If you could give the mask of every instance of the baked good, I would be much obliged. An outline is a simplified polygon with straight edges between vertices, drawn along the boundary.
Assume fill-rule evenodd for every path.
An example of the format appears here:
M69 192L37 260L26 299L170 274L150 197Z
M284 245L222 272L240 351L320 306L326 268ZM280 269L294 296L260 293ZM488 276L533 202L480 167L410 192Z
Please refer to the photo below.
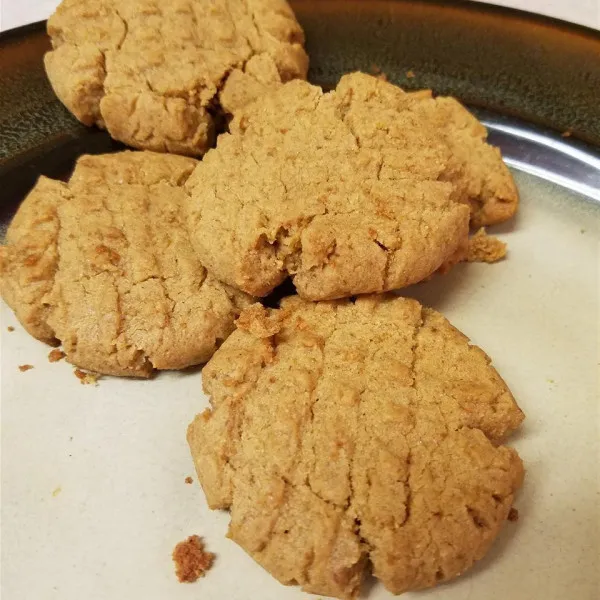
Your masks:
M474 228L501 223L513 217L518 207L518 190L498 148L487 144L487 129L459 102L453 97L434 97L430 89L405 93L398 87L362 73L354 73L341 79L336 92L345 99L343 108L346 121L363 146L381 150L383 157L382 178L398 178L395 170L402 167L425 177L453 183L453 199L469 204L471 211L471 224ZM378 120L371 118L376 113Z
M284 300L280 310L268 310L257 304L242 311L236 329L203 370L203 380L212 408L197 416L188 429L188 439L198 476L210 507L232 512L228 535L283 584L300 584L305 591L340 598L355 598L370 562L374 574L393 594L425 588L458 576L486 553L508 515L524 472L516 451L500 444L523 420L523 414L487 356L438 313L412 300L386 294L331 302L309 303L296 296Z
M256 296L264 296L290 275L300 295L310 300L325 300L400 288L425 279L442 266L446 266L464 258L469 224L500 221L515 213L518 199L514 183L498 151L485 143L485 128L453 98L432 98L430 91L407 94L397 87L368 75L356 73L343 77L335 91L328 93L303 81L293 81L239 112L230 126L231 133L220 136L217 147L207 154L188 182L190 191L189 214L192 242L205 264L226 282Z
M0 247L0 291L28 332L39 339L54 344L62 342L68 360L79 367L100 373L119 375L147 376L155 369L178 369L205 362L233 329L234 319L250 300L247 296L221 283L206 271L192 250L182 214L183 184L197 163L193 159L171 155L128 151L110 155L81 157L68 184L42 177L20 207L7 232L5 246Z
M422 280L466 248L469 224L469 207L453 200L453 183L438 180L427 171L440 160L433 149L414 172L403 158L394 164L386 155L407 155L382 128L391 127L398 115L396 110L373 110L365 117L371 126L381 124L381 148L365 144L351 126L352 93L345 91L326 92L303 81L295 80L237 114L230 127L231 133L220 136L216 148L208 153L189 179L189 226L192 242L203 262L222 280L255 296L264 296L291 274L298 293L306 299L323 300L400 288ZM367 77L374 86L389 85L372 77L355 75L343 78L338 91L357 78Z
M211 568L215 558L214 554L206 551L204 545L203 539L196 535L191 535L186 540L177 544L172 553L172 557L175 564L177 579L182 583L192 583L205 576L207 571Z
M506 243L492 236L489 236L482 226L474 235L470 237L468 247L466 259L469 262L480 262L493 263L502 260L506 255L507 250Z
M166 3L155 0L64 0L47 22L53 49L45 55L46 72L59 99L82 123L106 128L112 137L136 148L198 156L203 154L214 142L215 135L232 112L283 81L306 76L308 59L303 47L303 32L285 0L172 0Z

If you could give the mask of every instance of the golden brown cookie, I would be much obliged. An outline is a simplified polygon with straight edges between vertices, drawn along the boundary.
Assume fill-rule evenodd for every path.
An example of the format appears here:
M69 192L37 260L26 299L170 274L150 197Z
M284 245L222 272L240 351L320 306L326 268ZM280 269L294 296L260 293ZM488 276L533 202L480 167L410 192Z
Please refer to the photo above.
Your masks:
M205 362L234 328L234 319L250 300L246 295L222 284L206 271L192 249L182 216L183 184L197 163L194 159L148 152L123 152L117 154L81 157L68 184L42 177L22 204L8 230L5 246L0 247L0 291L28 332L47 343L62 342L68 361L95 372L118 375L148 376L153 369L178 369Z
M445 144L423 145L416 167L409 162L414 149L405 147L389 132L401 113L392 106L384 109L356 101L370 110L363 116L373 131L373 143L367 143L353 130L351 94L343 90L324 94L321 89L302 81L292 81L240 112L231 125L231 133L220 136L216 150L209 151L190 179L189 225L194 246L205 265L224 281L254 295L264 296L291 274L299 294L314 301L396 289L423 280L467 246L469 208L453 199L456 190L450 181L439 181L439 165L446 165L450 151ZM341 80L340 86L345 88L349 82L359 75ZM406 96L400 89L390 86L390 90ZM387 85L373 77L374 85Z
M492 236L488 235L482 226L469 240L466 260L469 262L480 262L493 263L502 260L506 255L507 250L506 243Z
M375 576L393 593L426 588L458 576L486 553L508 515L524 472L516 451L500 444L521 423L523 414L487 356L438 313L412 300L384 294L334 302L311 303L294 296L283 301L281 310L268 310L257 304L242 312L236 329L203 370L204 387L213 407L197 416L188 429L188 439L199 479L212 509L230 509L231 521L228 535L283 584L300 584L305 591L342 598L355 597L370 562Z
M395 86L362 73L353 73L342 78L337 88L344 119L363 147L380 151L382 155L381 178L394 180L401 176L403 169L430 179L452 182L454 199L468 204L471 209L471 225L477 228L506 221L514 215L518 206L518 192L512 176L503 161L499 149L486 143L487 132L484 126L453 97L434 97L429 89L407 94Z
M64 0L46 26L54 47L45 57L46 71L57 96L82 123L106 128L112 137L136 148L200 156L213 144L216 130L225 117L267 90L293 78L306 76L308 58L303 48L304 36L286 0L219 0L208 2L199 0Z

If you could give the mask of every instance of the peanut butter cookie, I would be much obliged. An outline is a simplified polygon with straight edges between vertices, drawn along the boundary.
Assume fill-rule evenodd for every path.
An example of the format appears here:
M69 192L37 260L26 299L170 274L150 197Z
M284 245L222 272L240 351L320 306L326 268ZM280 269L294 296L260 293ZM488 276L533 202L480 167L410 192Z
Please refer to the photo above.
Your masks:
M231 133L220 136L216 150L209 151L190 178L189 225L192 242L206 266L224 281L254 295L264 296L291 274L299 295L312 300L324 300L399 288L421 281L466 248L469 224L469 207L453 200L454 184L438 180L437 165L445 164L447 148L441 143L422 153L414 170L409 162L412 149L400 147L387 131L401 114L393 108L372 111L365 117L378 142L367 143L354 131L349 117L351 95L344 90L324 94L321 89L302 81L293 81L239 113L230 126ZM356 76L341 81L342 89ZM376 85L384 83L369 77Z
M304 34L285 0L172 0L165 2L153 0L64 0L46 26L54 47L44 58L49 79L59 99L83 124L105 127L114 138L136 148L198 156L204 153L213 143L220 121L257 96L289 79L306 76L308 58L303 48Z
M453 186L453 199L468 204L471 210L471 225L477 228L506 221L514 215L518 207L518 191L509 170L504 163L499 149L486 143L487 130L468 110L452 97L433 97L431 90L406 93L396 86L361 73L355 73L342 78L337 89L346 121L363 146L381 151L383 164L380 176L385 179L397 179L399 167L431 179L451 182Z
M432 98L430 91L407 94L394 85L364 74L356 73L343 77L335 91L328 93L303 81L293 81L238 113L230 127L231 133L221 136L216 149L210 151L187 183L190 190L189 216L192 241L203 262L223 280L253 295L264 296L290 274L300 295L309 300L325 300L396 289L421 281L440 268L464 259L469 225L501 221L513 214L518 203L515 185L497 150L485 143L485 128L452 98Z
M523 466L515 450L500 444L521 423L523 414L487 356L438 313L411 300L385 294L348 301L308 303L295 296L284 300L280 310L268 310L257 304L242 312L235 331L203 370L203 382L213 407L197 416L188 429L188 439L199 479L211 508L231 510L229 536L283 584L300 584L305 591L342 598L355 598L369 563L375 576L393 593L426 588L460 575L486 553L507 517L523 477Z
M35 337L49 343L61 342L68 360L79 367L100 373L119 375L147 376L155 369L178 369L207 361L218 345L234 328L234 319L250 300L247 296L217 281L200 263L191 246L182 215L183 184L197 163L194 159L148 152L124 152L105 156L82 156L68 184L42 177L22 204L8 230L5 246L0 247L0 291L26 329Z

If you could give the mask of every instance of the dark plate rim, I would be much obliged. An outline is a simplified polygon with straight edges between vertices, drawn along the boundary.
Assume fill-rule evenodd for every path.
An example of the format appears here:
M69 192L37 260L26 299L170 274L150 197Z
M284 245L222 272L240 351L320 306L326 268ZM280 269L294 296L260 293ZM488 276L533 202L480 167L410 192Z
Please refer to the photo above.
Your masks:
M446 8L451 7L493 15L501 15L517 19L526 20L538 25L547 25L573 33L584 34L596 39L600 44L600 29L587 26L523 9L504 6L471 0L449 0L442 2L438 0L418 0L422 3ZM43 19L0 32L0 43L9 38L22 36L45 27L47 20ZM403 0L386 0L390 2L403 2Z

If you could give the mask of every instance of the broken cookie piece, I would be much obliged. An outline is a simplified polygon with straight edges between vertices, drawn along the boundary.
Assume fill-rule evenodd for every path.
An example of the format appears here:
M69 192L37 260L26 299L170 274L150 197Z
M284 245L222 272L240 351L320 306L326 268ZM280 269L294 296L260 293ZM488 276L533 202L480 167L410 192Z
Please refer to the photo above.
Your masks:
M488 235L482 226L469 240L467 254L467 262L480 262L493 263L503 259L506 255L506 243L492 236Z
M60 350L55 348L49 352L48 357L49 362L53 363L62 360L66 355L65 353Z
M188 537L185 541L178 543L172 553L172 557L175 564L177 577L180 582L191 583L195 582L198 578L203 577L213 564L214 558L214 554L205 551L204 544L201 538L196 535Z
M363 148L368 148L381 154L382 164L379 178L395 180L417 175L429 179L451 182L453 186L452 199L469 205L471 212L471 226L476 227L503 222L511 218L518 208L518 191L509 170L504 163L499 149L487 144L487 129L459 102L453 97L434 96L430 89L407 93L395 86L362 73L354 73L342 77L336 89L337 103L344 120Z
M86 372L79 369L75 369L74 374L82 385L97 385L98 380L100 377L100 375L96 373Z
M42 177L18 210L7 232L6 245L0 247L0 292L28 332L39 339L54 345L60 340L68 361L83 369L104 374L148 377L154 369L179 369L205 362L234 328L233 324L241 309L252 301L249 297L219 282L205 270L191 247L182 212L183 184L196 164L196 160L173 155L129 151L108 155L80 157L69 183L63 183Z
M53 49L45 55L45 67L53 89L61 101L82 123L106 128L112 137L136 148L200 156L210 147L227 117L259 96L293 78L305 78L308 66L308 58L303 48L304 34L286 0L179 0L168 2L153 0L64 0L48 21L47 28Z
M485 555L508 516L523 478L523 466L515 450L501 444L523 421L523 414L488 357L438 313L414 301L386 294L343 301L312 303L295 296L284 300L279 311L254 305L243 312L233 333L203 370L203 387L210 396L211 408L198 415L188 428L188 440L200 482L211 509L230 509L229 536L283 584L299 584L307 592L346 599L356 597L366 572L371 570L393 594L426 588L457 577Z

